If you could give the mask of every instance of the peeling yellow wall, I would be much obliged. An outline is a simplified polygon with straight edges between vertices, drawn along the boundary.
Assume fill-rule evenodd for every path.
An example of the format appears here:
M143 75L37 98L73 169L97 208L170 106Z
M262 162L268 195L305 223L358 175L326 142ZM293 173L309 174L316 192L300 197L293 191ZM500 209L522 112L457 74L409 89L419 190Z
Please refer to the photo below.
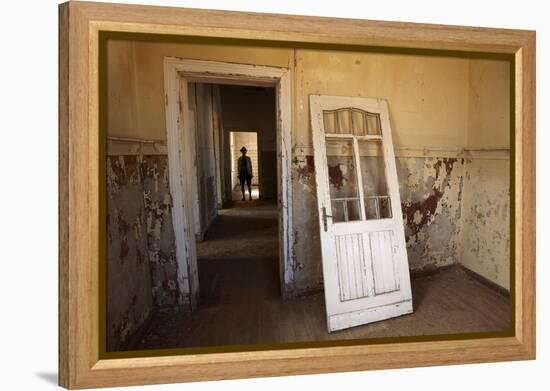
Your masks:
M464 170L465 160L454 158L435 158L401 157L396 159L402 210L404 217L405 234L409 266L412 270L427 271L460 262L461 238L461 222Z
M464 185L462 235L462 251L460 259L461 264L506 289L510 288L510 241L509 218L510 196L510 167L509 150L505 149L510 146L510 63L502 61L480 60L471 60L470 66L469 113L467 144L469 148L479 149L470 152L465 165L466 174Z
M509 223L509 211L510 203L508 159L473 159L466 162L466 179L464 189L464 211L462 247L461 264L484 277L506 289L510 289L510 246Z

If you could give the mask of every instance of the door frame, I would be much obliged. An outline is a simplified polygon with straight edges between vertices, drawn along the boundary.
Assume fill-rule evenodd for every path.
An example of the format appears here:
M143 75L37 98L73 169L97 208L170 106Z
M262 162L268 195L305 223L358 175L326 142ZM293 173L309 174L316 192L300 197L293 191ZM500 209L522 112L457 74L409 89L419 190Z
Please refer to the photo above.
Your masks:
M294 279L293 266L292 191L291 174L291 76L288 68L169 57L164 57L164 82L169 178L169 183L172 200L172 218L175 235L176 257L178 276L178 287L188 301L180 304L194 310L198 303L199 286L194 231L190 233L193 219L193 208L186 207L198 203L198 196L192 187L193 179L196 174L195 156L196 152L194 143L188 141L193 139L191 122L186 120L185 111L188 105L187 82L193 82L219 84L231 84L270 87L274 87L276 91L277 118L276 135L277 152L279 251L279 263L281 290L283 297L288 297L292 289ZM192 170L183 169L192 166Z

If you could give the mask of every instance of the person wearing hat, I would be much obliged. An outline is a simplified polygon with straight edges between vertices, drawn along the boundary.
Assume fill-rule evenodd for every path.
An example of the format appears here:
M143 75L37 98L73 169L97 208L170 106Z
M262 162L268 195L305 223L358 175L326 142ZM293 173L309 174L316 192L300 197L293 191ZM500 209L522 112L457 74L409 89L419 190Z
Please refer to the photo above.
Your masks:
M244 145L239 151L243 154L238 160L238 177L240 182L242 194L242 200L245 201L245 181L248 188L249 195L249 199L252 200L251 181L253 176L252 169L252 163L250 157L246 156L247 149Z

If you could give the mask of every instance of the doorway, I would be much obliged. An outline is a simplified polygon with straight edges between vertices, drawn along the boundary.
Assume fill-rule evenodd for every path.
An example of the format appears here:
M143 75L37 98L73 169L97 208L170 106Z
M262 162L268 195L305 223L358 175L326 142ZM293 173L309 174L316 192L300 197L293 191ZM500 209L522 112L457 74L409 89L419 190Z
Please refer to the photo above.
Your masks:
M291 115L290 94L290 77L288 69L209 61L190 60L175 58L165 58L164 65L166 100L166 115L170 189L174 206L172 215L176 242L176 257L178 269L178 287L186 299L186 304L192 311L198 308L201 293L197 257L197 242L208 238L208 231L221 211L220 206L225 207L231 199L227 193L231 191L231 166L229 150L229 133L225 127L221 127L223 112L220 108L219 86L238 86L251 89L271 89L274 99L273 109L275 116L273 150L267 154L273 156L276 187L272 205L275 211L278 267L280 291L284 298L291 289L293 281L293 260L291 246L293 242L292 225L292 197L290 181L290 119ZM211 88L210 102L212 117L204 116L206 123L213 124L214 129L222 129L217 136L213 131L212 150L205 151L197 135L205 135L197 132L193 100L199 97L198 90L206 91L203 85L218 86ZM215 175L206 176L210 183L204 194L217 201L215 209L208 208L212 213L212 220L204 219L201 209L199 189L204 188L198 181L199 163L206 155L215 156L215 162L209 166L216 169ZM263 186L261 181L258 185L260 199ZM195 94L189 93L195 84ZM243 130L237 126L234 130Z
M241 187L239 176L239 159L242 153L242 148L246 149L246 155L251 159L251 169L254 174L250 180L251 184L250 200L258 200L260 195L259 184L261 183L260 179L258 137L258 132L248 131L230 131L230 143L229 147L230 151L231 167L231 181L232 195L231 199L233 202L241 200L244 201L247 189Z
M205 312L218 311L222 308L239 308L245 311L257 311L265 298L281 297L278 264L279 257L278 214L276 194L277 183L276 176L268 173L276 173L277 160L275 154L270 152L274 147L276 136L276 105L274 88L202 83L188 83L190 94L196 93L189 107L190 117L195 119L197 155L197 181L199 189L208 188L212 193L218 186L214 184L205 186L213 180L230 184L231 199L220 207L213 201L214 195L199 191L199 221L208 223L202 226L203 234L196 236L196 250L200 295L197 316ZM213 168L224 165L213 160L222 160L229 160L228 169L222 171L219 178ZM215 154L215 138L226 139L227 143L221 142L219 151ZM267 191L264 197L259 197L261 184L266 184ZM253 130L235 131L231 129L257 129ZM219 121L204 120L218 117ZM264 167L267 176L262 175ZM271 198L269 190L274 190ZM218 129L213 127L217 121Z

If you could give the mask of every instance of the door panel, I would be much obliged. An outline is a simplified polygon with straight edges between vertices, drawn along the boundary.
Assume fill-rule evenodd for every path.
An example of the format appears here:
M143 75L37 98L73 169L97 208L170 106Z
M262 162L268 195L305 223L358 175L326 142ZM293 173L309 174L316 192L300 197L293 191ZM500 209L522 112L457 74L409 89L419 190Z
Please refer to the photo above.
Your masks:
M373 259L379 260L382 259L386 261L382 262L374 262L373 267L375 290L376 295L395 291L399 289L399 277L396 272L395 267L395 262L393 251L393 231L387 230L382 231L376 231L369 233L370 238L371 250Z
M359 298L372 296L374 293L374 282L372 277L370 252L366 251L363 234L354 234L350 235L340 235L335 237L336 241L336 253L338 268L340 299L342 302Z
M310 102L315 158L318 203L319 211L328 329L332 331L401 315L412 312L411 293L401 208L387 106L386 102L378 99L335 97L311 95Z

